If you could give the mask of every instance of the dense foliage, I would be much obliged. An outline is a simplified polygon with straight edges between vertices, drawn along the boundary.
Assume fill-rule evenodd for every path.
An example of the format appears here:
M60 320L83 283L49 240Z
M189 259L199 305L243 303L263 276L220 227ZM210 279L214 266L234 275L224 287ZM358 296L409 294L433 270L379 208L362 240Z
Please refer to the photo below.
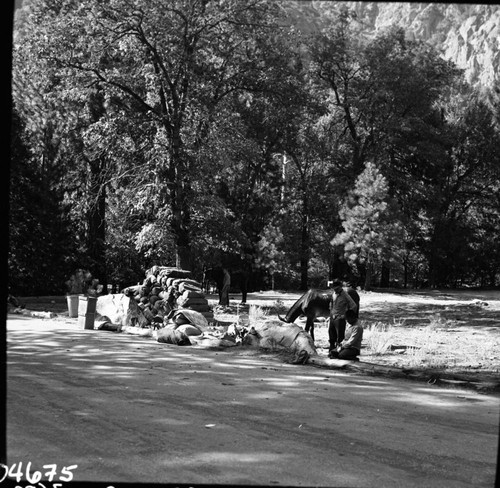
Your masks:
M63 294L66 280L78 268L88 269L104 284L130 285L142 279L144 270L154 264L177 265L201 276L203 266L223 265L253 269L253 287L305 288L325 286L328 278L345 278L364 286L497 286L500 282L500 163L499 90L481 94L465 83L460 72L425 43L408 40L401 29L391 29L370 40L361 34L355 18L346 8L339 8L319 30L303 33L292 20L286 2L223 0L27 0L16 14L13 59L13 102L9 237L9 284L12 294Z

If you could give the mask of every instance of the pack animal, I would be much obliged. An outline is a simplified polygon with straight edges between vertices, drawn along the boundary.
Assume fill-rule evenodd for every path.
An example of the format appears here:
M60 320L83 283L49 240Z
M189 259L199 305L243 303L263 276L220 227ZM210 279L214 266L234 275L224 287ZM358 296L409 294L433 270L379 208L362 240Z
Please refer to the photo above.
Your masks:
M315 320L319 317L330 318L330 303L332 299L332 291L325 291L314 289L310 289L295 302L284 317L277 315L280 320L287 323L292 323L301 316L305 316L306 320L305 331L309 333L314 341L314 326ZM359 305L360 299L358 293L351 287L346 290L357 305L357 309L356 314L359 315ZM343 340L345 331L337 331L339 341Z

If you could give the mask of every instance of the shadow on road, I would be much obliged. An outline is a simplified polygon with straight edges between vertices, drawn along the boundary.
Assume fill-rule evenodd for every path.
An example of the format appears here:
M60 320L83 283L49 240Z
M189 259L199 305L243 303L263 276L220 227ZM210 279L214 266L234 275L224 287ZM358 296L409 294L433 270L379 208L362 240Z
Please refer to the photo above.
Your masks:
M8 376L8 461L32 460L34 470L48 463L77 466L76 479L87 481L131 481L175 483L274 484L317 486L371 486L376 479L376 486L488 486L494 479L498 398L460 390L443 390L432 386L391 379L352 376L348 373L283 363L270 357L258 357L237 347L224 352L163 344L148 338L94 330L78 330L71 322L9 317L7 340Z

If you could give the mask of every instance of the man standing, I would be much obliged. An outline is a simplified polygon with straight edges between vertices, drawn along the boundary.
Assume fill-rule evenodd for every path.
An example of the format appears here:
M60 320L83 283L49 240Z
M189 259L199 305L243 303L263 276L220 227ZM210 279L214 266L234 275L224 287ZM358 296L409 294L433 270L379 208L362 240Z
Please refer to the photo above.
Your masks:
M346 282L347 291L346 289L347 294L351 297L356 304L356 308L355 312L356 314L356 318L359 318L360 298L359 294L350 282Z
M331 358L336 356L336 347L344 340L346 324L346 320L345 315L348 310L353 310L357 315L358 306L347 292L343 290L342 282L338 281L333 281L331 285L333 289L332 298L330 305L330 322L328 331L329 337L329 357Z
M219 304L223 306L229 306L229 293L231 282L231 277L229 271L225 268L223 268L223 279L221 292Z

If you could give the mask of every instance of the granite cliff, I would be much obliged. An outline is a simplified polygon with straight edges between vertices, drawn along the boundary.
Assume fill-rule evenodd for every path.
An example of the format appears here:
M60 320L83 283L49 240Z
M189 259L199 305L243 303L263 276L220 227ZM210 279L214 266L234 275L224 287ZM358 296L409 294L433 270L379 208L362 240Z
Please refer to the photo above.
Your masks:
M394 25L401 26L406 30L408 37L429 42L442 53L443 57L454 62L458 67L465 70L466 79L473 84L488 87L500 79L500 5L490 4L434 3L398 2L366 2L292 1L285 4L295 22L304 29L309 30L324 25L338 6L342 4L354 10L365 35L372 36Z

